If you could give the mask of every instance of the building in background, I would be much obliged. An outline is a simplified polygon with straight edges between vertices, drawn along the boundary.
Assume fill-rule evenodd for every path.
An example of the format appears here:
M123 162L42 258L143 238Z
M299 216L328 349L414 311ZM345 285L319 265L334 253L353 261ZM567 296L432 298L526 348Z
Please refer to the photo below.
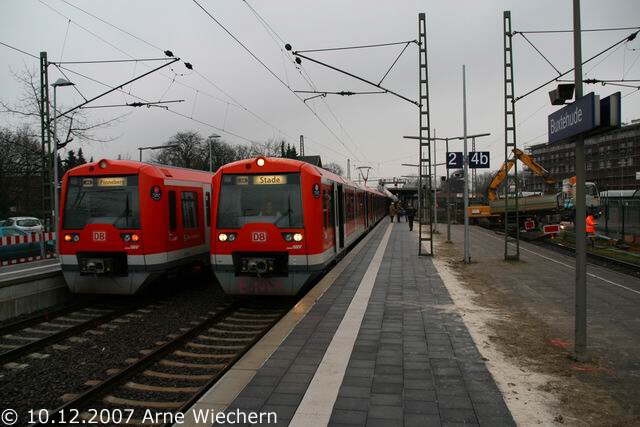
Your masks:
M585 139L586 177L587 181L595 182L600 191L615 190L636 189L640 186L640 182L636 178L636 172L640 171L640 120L633 120L631 124L609 132ZM559 191L563 179L575 176L575 169L574 142L566 143L547 143L530 146L527 150L537 162L550 172L552 177L557 180ZM544 182L526 169L522 176L523 182L523 188L527 191L544 191Z

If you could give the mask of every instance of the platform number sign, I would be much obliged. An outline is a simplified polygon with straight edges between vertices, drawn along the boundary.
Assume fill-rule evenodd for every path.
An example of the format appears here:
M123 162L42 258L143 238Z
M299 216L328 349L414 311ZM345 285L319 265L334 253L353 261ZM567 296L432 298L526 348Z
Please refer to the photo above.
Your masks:
M483 151L481 152L469 152L469 168L490 168L490 152Z
M459 169L463 167L463 153L461 152L447 152L447 161L446 165L447 169Z

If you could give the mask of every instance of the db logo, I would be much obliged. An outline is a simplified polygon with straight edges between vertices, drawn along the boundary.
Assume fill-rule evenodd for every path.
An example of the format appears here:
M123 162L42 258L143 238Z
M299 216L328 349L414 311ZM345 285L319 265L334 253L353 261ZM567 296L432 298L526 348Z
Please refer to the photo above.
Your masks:
M92 235L93 235L93 241L106 241L106 232L104 231L94 231Z
M252 232L251 234L251 238L252 242L266 242L267 240L267 233L265 232L259 231L261 232Z

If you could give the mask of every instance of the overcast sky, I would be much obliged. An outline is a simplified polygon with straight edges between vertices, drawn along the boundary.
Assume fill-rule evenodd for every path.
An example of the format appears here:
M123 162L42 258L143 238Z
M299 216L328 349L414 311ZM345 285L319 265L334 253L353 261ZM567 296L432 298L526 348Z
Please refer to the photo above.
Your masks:
M191 0L3 0L0 18L0 40L34 54L47 50L50 61L159 58L165 48L193 65L195 71L188 71L181 62L124 88L126 92L147 100L186 100L170 107L187 118L159 108L115 108L86 110L90 120L102 120L131 112L121 123L104 131L104 136L118 137L114 142L81 144L87 156L112 158L120 154L137 159L137 147L162 144L179 130L198 130L204 137L215 132L234 145L280 137L297 144L300 133L306 137L306 154L322 154L323 160L374 166L373 175L391 177L412 173L402 162L416 162L416 144L401 137L417 133L417 107L390 95L331 96L307 101L315 115ZM283 40L298 50L416 40L418 11L426 13L432 127L439 137L462 135L462 63L467 65L468 133L490 132L492 136L479 140L478 147L491 151L493 168L503 161L504 119L503 114L502 11L512 10L513 31L569 29L573 26L571 0L503 1L437 1L252 0L198 1L293 90L310 90L300 73L306 73L319 90L373 90L368 86L307 61L297 70L276 36L271 35L248 6L252 6ZM316 58L378 82L401 49L402 45L371 49L313 53ZM640 26L640 3L636 0L614 1L582 0L582 29ZM547 115L554 110L548 103L548 87L517 102L518 146L546 142ZM585 66L585 78L612 79L640 79L640 37ZM554 76L555 71L519 36L514 38L515 87L517 96ZM70 69L114 86L159 64L159 62L111 64L66 65ZM10 73L27 67L37 71L38 61L0 45L0 96L6 102L15 102L21 91ZM409 98L417 99L417 49L411 44L383 84ZM529 34L529 38L562 72L573 66L572 34ZM628 31L584 33L582 54L585 59L632 33ZM640 118L640 95L636 92L622 99L622 121ZM87 99L105 88L80 76L67 73ZM83 100L72 88L60 88L58 102L68 108ZM120 104L138 99L118 91L97 101L93 105ZM586 84L585 93L593 90L602 97L621 89L624 96L634 89ZM145 41L140 41L76 9L74 4ZM2 115L0 125L14 127L17 121ZM54 66L50 67L50 83L60 77ZM444 159L444 146L438 148L438 159ZM461 150L461 143L452 144L452 151ZM74 142L67 148L78 150Z

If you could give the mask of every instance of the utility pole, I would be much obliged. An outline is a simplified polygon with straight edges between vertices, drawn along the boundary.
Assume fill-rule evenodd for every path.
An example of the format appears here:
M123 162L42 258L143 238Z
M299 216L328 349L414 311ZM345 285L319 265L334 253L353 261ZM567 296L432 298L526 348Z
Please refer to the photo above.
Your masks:
M299 154L300 156L304 156L305 155L304 146L304 136L302 135L300 135L300 145Z
M446 165L446 171L447 193L446 199L447 207L446 211L447 215L447 234L446 243L451 243L451 226L450 203L450 174L449 169ZM449 138L445 138L445 147L447 154L449 151Z
M464 263L470 263L470 243L468 209L468 198L469 194L468 183L468 156L467 133L467 120L466 97L466 70L464 64L462 68L463 96L463 128L464 152L463 156L464 178L464 243Z
M351 177L351 172L350 159L347 159L347 179L350 179Z
M433 206L434 212L434 226L433 233L438 233L438 227L437 204L437 192L438 188L437 173L437 161L436 146L435 141L437 136L436 129L434 129L433 148L433 179L435 183L433 187L433 192L434 202Z
M575 291L575 356L578 361L586 359L587 337L587 322L586 301L587 297L586 280L586 221L584 143L584 138L581 134L575 142L576 201L575 206L575 244L576 248ZM583 96L582 68L581 35L580 0L573 0L574 67L575 95L576 101Z
M39 107L41 122L41 150L42 162L41 166L42 182L42 217L49 231L54 230L53 220L51 216L52 212L52 201L54 197L53 189L51 185L52 168L57 159L52 159L50 123L50 110L48 80L48 65L47 52L40 52L40 103Z

